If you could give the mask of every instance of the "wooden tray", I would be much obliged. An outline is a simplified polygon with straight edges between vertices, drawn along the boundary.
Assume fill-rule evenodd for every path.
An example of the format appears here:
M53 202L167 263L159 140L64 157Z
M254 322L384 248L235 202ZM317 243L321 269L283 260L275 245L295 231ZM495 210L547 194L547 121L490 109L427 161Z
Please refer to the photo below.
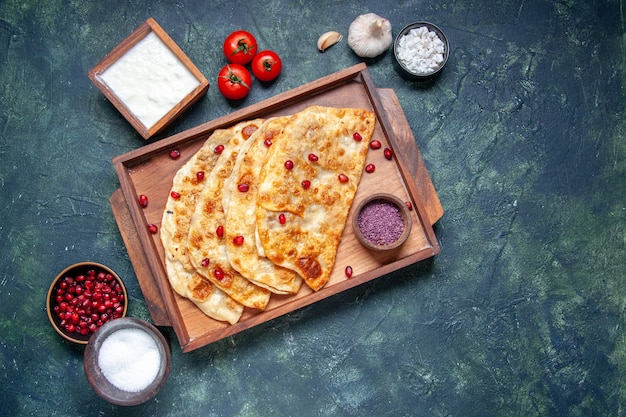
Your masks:
M127 229L129 219L136 232L131 246L138 262L133 263L139 276L151 276L158 289L158 297L153 291L148 295L154 301L151 310L160 321L168 319L178 337L182 350L187 352L297 309L405 266L436 255L440 249L431 225L433 218L441 217L442 211L426 169L412 170L402 156L405 152L407 124L401 111L387 113L364 63L347 69L158 142L115 158L113 164L120 180L122 197L117 193L111 199L120 229ZM356 240L348 221L338 250L335 268L327 285L315 294L304 285L298 294L287 296L273 296L266 310L262 312L246 310L238 324L230 325L213 320L203 314L190 302L172 291L164 271L163 250L158 235L150 235L145 224L152 223L160 225L161 216L174 174L214 130L248 119L293 113L313 104L341 107L362 107L374 111L378 119L374 136L393 150L396 156L392 162L385 160L381 151L368 153L368 163L377 164L376 173L363 175L353 207L364 197L381 189L394 193L403 199L412 201L414 209L412 213L414 226L408 241L399 251L388 254L372 253L363 248ZM150 203L146 210L140 207L136 199L139 194L149 195ZM431 192L425 193L417 187L415 178L417 174L428 181L422 181ZM169 159L169 151L175 148L184 155L178 160ZM355 272L353 278L347 279L344 273L345 265L351 265ZM422 199L422 193L428 197L433 209L429 215ZM395 137L398 130L404 133L402 143ZM394 129L395 119L400 119L401 129Z
M415 182L425 207L431 225L435 224L443 215L444 211L414 138L399 101L393 89L378 89L378 93L386 113L396 115L392 127L398 144L403 150L402 155ZM124 242L153 322L157 326L172 326L157 285L150 271L144 250L138 237L128 206L120 188L111 195L109 200L121 235Z

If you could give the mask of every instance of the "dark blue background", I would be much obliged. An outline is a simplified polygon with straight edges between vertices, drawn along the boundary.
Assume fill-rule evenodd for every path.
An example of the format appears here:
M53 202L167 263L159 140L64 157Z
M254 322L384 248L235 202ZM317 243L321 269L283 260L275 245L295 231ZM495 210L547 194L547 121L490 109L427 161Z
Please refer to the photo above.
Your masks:
M626 275L626 60L625 7L619 0L548 1L544 0L472 1L261 1L101 1L0 1L0 211L0 414L32 416L289 416L530 416L622 416L626 405L625 279ZM439 25L449 37L451 52L447 66L435 82L424 84L403 80L394 69L391 51L367 63L376 86L395 89L446 212L435 228L443 251L435 259L414 265L271 322L187 354L181 353L171 329L163 329L172 340L173 360L169 382L154 400L128 410L105 403L89 388L82 369L82 350L63 341L49 326L44 306L45 294L54 275L71 263L87 260L103 262L123 276L131 297L129 316L151 319L107 199L120 186L111 163L112 158L146 144L87 78L86 72L147 18L154 17L212 83L209 94L154 140L161 139L362 61L347 47L347 28L356 15L373 11L390 19L395 34L410 21L427 20ZM220 96L214 78L224 62L220 42L234 29L253 31L262 47L276 50L284 60L284 73L272 85L255 84L251 95L235 107ZM318 36L331 29L344 33L344 40L321 55L315 48Z

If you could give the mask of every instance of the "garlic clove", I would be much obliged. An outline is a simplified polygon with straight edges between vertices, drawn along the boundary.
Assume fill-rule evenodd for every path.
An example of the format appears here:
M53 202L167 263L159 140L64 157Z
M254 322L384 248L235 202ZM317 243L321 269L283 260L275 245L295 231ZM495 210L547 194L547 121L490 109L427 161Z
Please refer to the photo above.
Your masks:
M334 31L330 31L325 33L320 36L317 42L317 47L322 53L327 49L341 40L343 36L338 32Z

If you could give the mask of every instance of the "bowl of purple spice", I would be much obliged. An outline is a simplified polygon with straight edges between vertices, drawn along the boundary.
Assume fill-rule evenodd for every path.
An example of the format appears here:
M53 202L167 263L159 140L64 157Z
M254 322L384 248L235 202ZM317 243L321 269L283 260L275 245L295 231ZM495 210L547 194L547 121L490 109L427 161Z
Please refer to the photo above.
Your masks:
M412 224L410 213L404 202L399 198L391 194L381 193L377 193L368 197L359 204L356 209L352 224L354 232L357 238L362 245L367 248L374 251L387 251L395 249L401 246L407 239L410 233Z

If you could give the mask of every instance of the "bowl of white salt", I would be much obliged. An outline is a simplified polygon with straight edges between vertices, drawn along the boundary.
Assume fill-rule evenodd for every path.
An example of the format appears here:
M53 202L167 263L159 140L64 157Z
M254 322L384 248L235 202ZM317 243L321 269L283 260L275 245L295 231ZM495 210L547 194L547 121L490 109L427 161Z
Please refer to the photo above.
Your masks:
M99 396L113 404L127 406L137 405L146 402L155 397L165 383L170 372L171 352L166 339L158 329L149 323L139 319L130 317L125 317L108 322L92 335L86 347L84 355L84 371L90 385Z
M433 24L428 22L415 22L404 27L397 35L394 42L394 54L395 60L400 68L403 75L407 75L410 79L425 80L431 78L440 73L447 61L449 56L449 43L447 37L440 28Z

